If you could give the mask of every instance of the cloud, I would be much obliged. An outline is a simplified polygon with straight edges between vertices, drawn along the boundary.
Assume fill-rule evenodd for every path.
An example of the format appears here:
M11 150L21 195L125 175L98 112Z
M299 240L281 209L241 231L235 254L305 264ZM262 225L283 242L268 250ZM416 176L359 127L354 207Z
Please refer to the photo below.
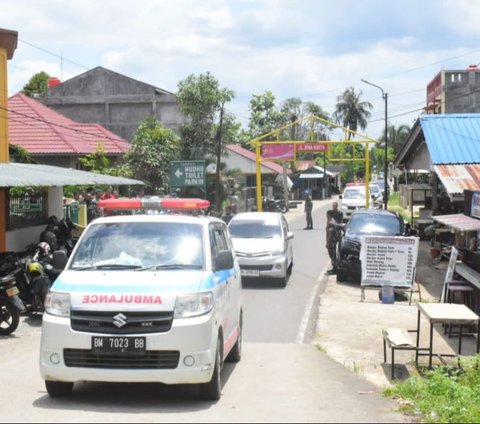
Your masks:
M331 114L334 110L337 96L350 86L362 91L364 98L375 105L368 131L376 136L382 131L383 101L379 90L361 83L361 77L381 86L389 95L389 113L395 123L413 119L424 101L426 85L442 67L465 68L468 64L480 62L480 48L476 43L480 29L480 3L463 0L396 0L387 1L377 0L301 0L293 2L289 0L111 0L71 0L67 3L56 0L4 0L2 4L7 13L2 16L2 27L19 31L19 44L13 60L9 62L9 96L18 91L34 73L44 70L65 80L97 66L103 66L141 81L175 92L179 81L191 74L210 72L225 86L235 91L236 96L230 107L245 121L248 116L248 103L253 93L273 92L279 102L291 97L314 101Z

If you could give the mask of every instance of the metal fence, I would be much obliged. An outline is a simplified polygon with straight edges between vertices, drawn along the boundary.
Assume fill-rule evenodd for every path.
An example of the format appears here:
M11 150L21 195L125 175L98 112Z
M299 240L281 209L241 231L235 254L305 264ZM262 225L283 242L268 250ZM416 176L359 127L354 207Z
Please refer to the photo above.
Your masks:
M32 226L46 225L48 220L48 207L47 203L48 198L47 195L38 194L33 197L29 197L24 195L20 196L9 196L9 213L7 226L7 230L19 229Z

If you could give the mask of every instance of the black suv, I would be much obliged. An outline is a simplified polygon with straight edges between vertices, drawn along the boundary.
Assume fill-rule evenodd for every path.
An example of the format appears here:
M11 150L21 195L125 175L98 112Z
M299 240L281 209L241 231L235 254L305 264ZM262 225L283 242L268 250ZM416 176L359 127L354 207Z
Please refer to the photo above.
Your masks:
M337 253L337 281L345 281L350 276L354 278L360 282L361 276L361 263L359 258L361 245L360 240L362 236L369 235L392 236L407 235L405 223L402 217L397 213L386 210L370 209L365 209L354 211L344 229L344 231L339 243Z

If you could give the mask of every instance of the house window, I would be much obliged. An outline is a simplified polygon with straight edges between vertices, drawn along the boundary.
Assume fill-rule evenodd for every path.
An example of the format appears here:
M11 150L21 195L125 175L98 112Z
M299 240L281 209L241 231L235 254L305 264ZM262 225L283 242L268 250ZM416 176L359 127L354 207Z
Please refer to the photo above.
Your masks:
M9 198L9 213L7 225L7 230L20 229L33 226L46 225L48 220L47 206L48 202L48 197L47 193L39 188L25 190L24 193L10 193Z

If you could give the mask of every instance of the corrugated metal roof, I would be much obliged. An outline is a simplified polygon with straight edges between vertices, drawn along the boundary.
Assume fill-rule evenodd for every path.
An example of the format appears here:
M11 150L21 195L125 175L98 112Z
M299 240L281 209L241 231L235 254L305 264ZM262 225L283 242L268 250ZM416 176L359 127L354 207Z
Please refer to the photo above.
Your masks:
M440 179L448 194L452 197L458 196L463 197L464 190L474 190L472 191L480 190L480 164L474 164L470 165L438 165L433 167L435 171Z
M426 115L419 118L428 148L432 164L434 165L447 164L480 164L480 114L442 114L438 115Z
M99 142L103 145L105 153L109 155L122 154L128 151L131 145L121 138L98 124L78 123L46 106L38 101L23 94L19 93L8 99L8 115L9 143L23 147L26 151L33 155L38 154L64 154L82 155L95 152Z
M432 219L442 224L455 229L459 231L480 231L480 220L471 217L463 214L451 214L449 215L442 215L432 216Z
M303 179L308 178L306 179L315 178L323 178L324 168L316 165L311 167L305 171L301 173L300 172L299 178ZM337 175L336 173L330 172L327 168L326 170L326 174L331 177Z
M0 187L31 186L52 186L75 185L100 185L104 184L117 185L145 185L142 181L133 179L106 175L66 168L44 165L17 163L0 163Z

